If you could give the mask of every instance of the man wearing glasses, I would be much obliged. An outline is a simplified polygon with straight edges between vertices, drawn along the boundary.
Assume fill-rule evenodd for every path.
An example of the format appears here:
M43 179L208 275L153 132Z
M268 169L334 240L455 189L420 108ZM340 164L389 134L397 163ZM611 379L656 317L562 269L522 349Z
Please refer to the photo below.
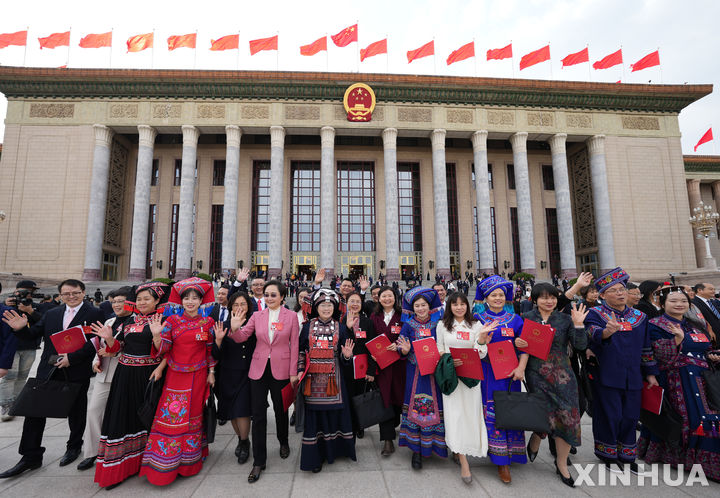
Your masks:
M92 362L95 356L95 348L89 340L77 351L67 354L58 355L50 337L54 333L79 325L88 325L105 320L102 311L85 302L85 286L83 282L71 278L62 282L58 287L60 296L65 304L52 309L42 316L36 313L32 314L29 319L13 310L3 313L3 321L11 327L18 338L31 340L42 337L45 342L37 373L38 378L47 378L51 375L53 380L68 381L80 384L81 388L68 416L70 434L65 453L59 462L60 466L65 466L76 460L81 452L83 441L83 433L86 425L87 393L92 372ZM14 467L0 474L0 478L14 477L26 471L41 467L45 448L41 446L46 421L45 417L25 417L19 449L22 458ZM58 359L51 363L51 357Z
M599 277L594 283L604 304L590 309L585 321L585 326L590 338L590 348L597 358L598 366L593 385L593 409L592 424L596 456L612 471L622 471L625 465L629 465L631 472L637 474L639 470L635 461L637 453L636 426L640 416L642 387L644 378L651 385L658 385L655 375L659 373L652 351L647 328L647 316L640 311L627 306L627 283L629 276L625 271L618 267Z

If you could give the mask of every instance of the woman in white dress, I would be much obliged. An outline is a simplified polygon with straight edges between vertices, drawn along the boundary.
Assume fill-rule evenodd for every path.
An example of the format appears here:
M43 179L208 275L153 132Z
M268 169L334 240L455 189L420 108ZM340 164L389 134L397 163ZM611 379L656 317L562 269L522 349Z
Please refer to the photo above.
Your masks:
M478 457L486 457L488 448L488 440L482 405L481 383L471 388L459 381L457 387L450 395L443 394L445 435L448 448L458 455L462 480L467 483L473 481L466 455ZM450 352L450 348L475 348L479 353L481 359L487 355L488 332L496 328L497 323L491 322L484 325L473 317L467 297L459 292L454 292L447 300L447 305L443 320L437 324L436 332L438 349L441 355ZM462 365L462 360L457 359L453 361L455 367Z

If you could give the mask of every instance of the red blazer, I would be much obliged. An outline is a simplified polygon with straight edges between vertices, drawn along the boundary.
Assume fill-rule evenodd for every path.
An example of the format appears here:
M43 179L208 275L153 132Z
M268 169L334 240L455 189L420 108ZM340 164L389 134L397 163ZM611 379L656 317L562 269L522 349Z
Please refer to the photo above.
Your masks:
M229 336L237 343L245 342L251 335L255 334L257 340L248 375L250 379L258 380L263 376L269 357L273 376L277 380L284 380L297 374L297 369L299 345L299 325L296 313L282 306L277 320L283 324L282 330L276 330L271 344L268 331L269 309L254 312L247 324Z

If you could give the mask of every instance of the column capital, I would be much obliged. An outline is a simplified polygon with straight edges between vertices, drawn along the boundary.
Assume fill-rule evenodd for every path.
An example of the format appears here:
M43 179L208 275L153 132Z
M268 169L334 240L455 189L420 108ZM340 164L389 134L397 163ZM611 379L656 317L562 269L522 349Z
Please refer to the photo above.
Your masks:
M699 192L700 183L700 179L688 179L687 181L686 179L688 191L692 190L696 190Z
M94 124L93 127L95 139L95 145L107 148L110 148L111 141L114 135L114 131L108 127L104 125L98 124Z
M198 128L194 126L190 125L182 125L183 142L183 146L197 147L198 140L200 133Z
M720 180L715 180L717 181L713 181L711 185L712 185L713 191L718 191L720 188ZM698 182L700 181L698 180L697 180Z
M445 147L446 129L436 129L432 131L431 135L432 149L444 149Z
M154 146L154 142L157 135L157 131L153 127L146 125L138 125L139 141L139 146L143 146L152 148Z
M605 142L605 135L596 135L591 137L586 140L588 151L590 155L604 154L605 152L604 146Z
M527 142L528 132L517 132L509 137L509 141L511 142L512 148L514 152L527 152Z
M325 126L320 129L321 141L321 148L330 148L334 147L335 129L330 126Z
M225 129L226 131L226 145L230 147L240 147L240 143L242 132L239 126L235 125L226 125Z
M566 153L566 144L567 134L563 133L559 133L554 135L548 140L551 150L551 155L564 154Z
M480 130L475 132L474 132L471 138L474 151L487 151L487 142L488 130Z
M271 126L270 129L271 143L271 147L284 147L285 129L281 126Z
M397 138L398 130L395 128L386 128L382 131L383 145L385 149L396 149L397 143Z

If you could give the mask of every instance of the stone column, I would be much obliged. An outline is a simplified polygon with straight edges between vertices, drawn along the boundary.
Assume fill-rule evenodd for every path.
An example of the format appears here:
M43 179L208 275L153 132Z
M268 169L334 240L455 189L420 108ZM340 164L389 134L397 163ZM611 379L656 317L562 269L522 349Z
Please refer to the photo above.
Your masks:
M450 277L449 238L446 172L445 151L445 143L446 131L442 129L436 129L431 133L433 176L433 188L436 259L435 265L437 274L446 277Z
M564 276L570 279L577 276L577 267L575 251L574 233L567 162L566 145L567 134L561 133L551 137L549 141L551 151L557 215L561 268L561 278Z
M594 204L594 212L598 250L598 261L601 273L608 271L616 267L615 257L608 183L607 183L606 160L604 145L605 141L605 135L597 135L589 138L586 142L588 148L591 174L591 181Z
M200 133L198 129L191 125L182 125L183 138L179 214L178 224L176 269L174 279L179 280L190 277L192 272L193 242L192 238L193 232L193 213L195 182L195 172L197 160L197 144Z
M148 234L150 191L152 176L153 153L154 143L157 133L155 129L147 125L138 125L139 139L134 204L130 261L130 268L128 274L128 281L143 281L146 277L146 265Z
M320 194L321 210L320 228L321 242L320 267L326 269L326 279L334 279L335 261L335 256L337 245L336 239L337 223L337 184L334 159L334 148L335 128L325 125L321 130L321 190Z
M720 212L720 181L714 181L712 184L712 189L713 195L715 202L715 210L716 212ZM695 205L690 205L691 211L697 206Z
M704 268L708 264L712 262L706 262L706 251L703 237L694 227L692 230L696 259L698 268ZM687 188L690 212L688 218L694 214L693 209L699 205L701 201L700 180L698 179L692 179L687 181ZM720 182L713 183L713 189L716 188L715 184L720 184Z
M283 254L282 245L283 193L284 169L284 147L285 129L281 126L270 126L271 142L271 168L270 191L270 213L269 224L270 228L269 239L269 259L268 276L272 278L281 275L283 264L282 258Z
M92 175L91 179L86 240L84 269L82 279L86 281L97 281L101 279L101 274L107 198L111 147L114 132L106 126L95 123L93 127L95 138Z
M494 264L492 244L492 231L490 207L490 193L488 177L487 139L488 133L485 129L474 133L472 137L475 179L477 222L479 253L479 271L490 275L494 274Z
M527 132L517 132L510 137L513 153L514 174L515 178L520 251L521 255L521 271L536 275L535 256L532 210L527 153Z
M397 128L387 128L382 131L384 155L384 177L385 199L385 219L386 245L385 268L381 269L389 282L399 281L401 277L399 269L399 233L397 177Z
M223 234L221 260L222 271L226 274L236 269L236 249L237 215L239 179L240 143L242 133L239 127L235 125L226 125L226 164L224 182Z

